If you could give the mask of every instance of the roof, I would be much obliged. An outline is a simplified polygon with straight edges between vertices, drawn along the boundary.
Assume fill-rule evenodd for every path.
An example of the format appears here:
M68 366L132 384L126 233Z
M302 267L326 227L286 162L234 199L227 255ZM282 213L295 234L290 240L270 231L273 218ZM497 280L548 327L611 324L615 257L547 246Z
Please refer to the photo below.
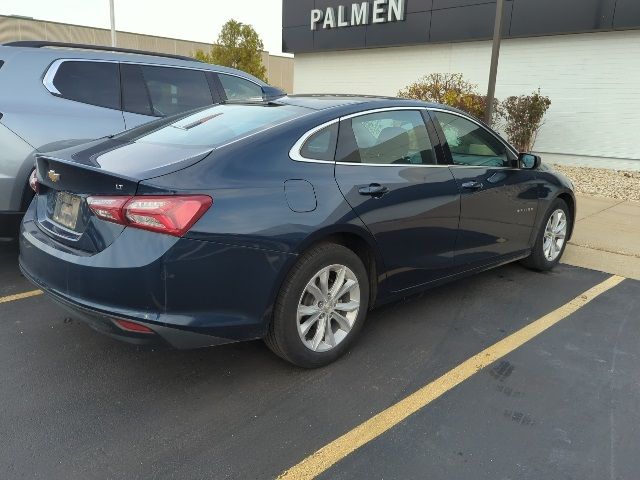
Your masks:
M265 82L245 72L228 67L201 62L193 58L174 55L117 48L60 42L36 41L22 41L0 44L0 54L11 51L17 53L29 55L33 58L37 57L49 62L54 59L68 59L107 60L151 64L161 66L172 66L193 68L237 75L248 79L262 86L269 86Z
M291 95L278 99L279 102L309 108L315 110L323 110L331 108L347 106L366 106L370 108L380 107L380 108L400 106L417 106L419 107L436 106L440 105L428 103L418 100L393 97L362 95L338 94L301 94L299 95Z

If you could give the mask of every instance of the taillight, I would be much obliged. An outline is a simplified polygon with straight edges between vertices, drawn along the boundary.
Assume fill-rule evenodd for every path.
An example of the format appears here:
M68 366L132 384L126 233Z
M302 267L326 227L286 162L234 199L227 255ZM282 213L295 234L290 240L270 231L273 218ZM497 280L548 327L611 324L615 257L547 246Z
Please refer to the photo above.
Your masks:
M123 209L124 205L133 197L125 196L119 196L115 197L88 197L87 200L88 205L95 215L104 220L110 221L115 223L124 224L126 220Z
M96 216L104 220L141 229L178 236L182 236L206 211L213 203L211 197L202 195L174 196L95 196L87 198L88 206Z
M33 170L29 178L29 185L35 193L39 193L39 182L38 182L36 170Z

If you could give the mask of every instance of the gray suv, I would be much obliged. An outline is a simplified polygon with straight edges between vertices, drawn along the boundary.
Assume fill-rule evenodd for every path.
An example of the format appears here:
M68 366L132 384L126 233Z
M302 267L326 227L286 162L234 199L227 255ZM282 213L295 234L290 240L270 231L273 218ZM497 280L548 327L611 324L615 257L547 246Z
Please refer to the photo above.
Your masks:
M0 236L14 236L21 218L32 197L28 179L33 168L35 153L58 150L134 127L160 117L172 115L203 106L228 100L259 101L284 95L281 91L242 71L204 63L185 57L95 46L29 41L0 45Z

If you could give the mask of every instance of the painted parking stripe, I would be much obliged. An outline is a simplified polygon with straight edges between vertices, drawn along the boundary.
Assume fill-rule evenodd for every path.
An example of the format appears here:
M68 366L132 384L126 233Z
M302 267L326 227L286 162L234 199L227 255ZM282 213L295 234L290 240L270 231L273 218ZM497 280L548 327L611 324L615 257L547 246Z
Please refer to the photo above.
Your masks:
M614 275L576 297L567 303L531 323L465 361L435 380L364 422L335 440L323 447L280 475L277 480L294 480L313 479L356 450L381 435L487 366L500 359L575 312L600 295L622 282L625 278Z
M35 290L2 297L0 297L0 304L14 301L31 297L41 295L43 292L40 290Z

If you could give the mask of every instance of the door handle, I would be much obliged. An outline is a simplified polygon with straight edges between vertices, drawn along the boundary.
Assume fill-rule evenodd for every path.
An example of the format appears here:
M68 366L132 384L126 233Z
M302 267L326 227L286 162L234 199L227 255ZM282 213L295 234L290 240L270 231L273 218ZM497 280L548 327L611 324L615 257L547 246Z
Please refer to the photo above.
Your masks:
M483 184L481 182L475 181L469 181L471 182L466 182L461 185L463 189L470 190L479 190L483 188Z
M358 191L362 195L366 195L374 197L379 197L383 195L389 191L388 187L375 183L373 183L368 186L360 187Z

